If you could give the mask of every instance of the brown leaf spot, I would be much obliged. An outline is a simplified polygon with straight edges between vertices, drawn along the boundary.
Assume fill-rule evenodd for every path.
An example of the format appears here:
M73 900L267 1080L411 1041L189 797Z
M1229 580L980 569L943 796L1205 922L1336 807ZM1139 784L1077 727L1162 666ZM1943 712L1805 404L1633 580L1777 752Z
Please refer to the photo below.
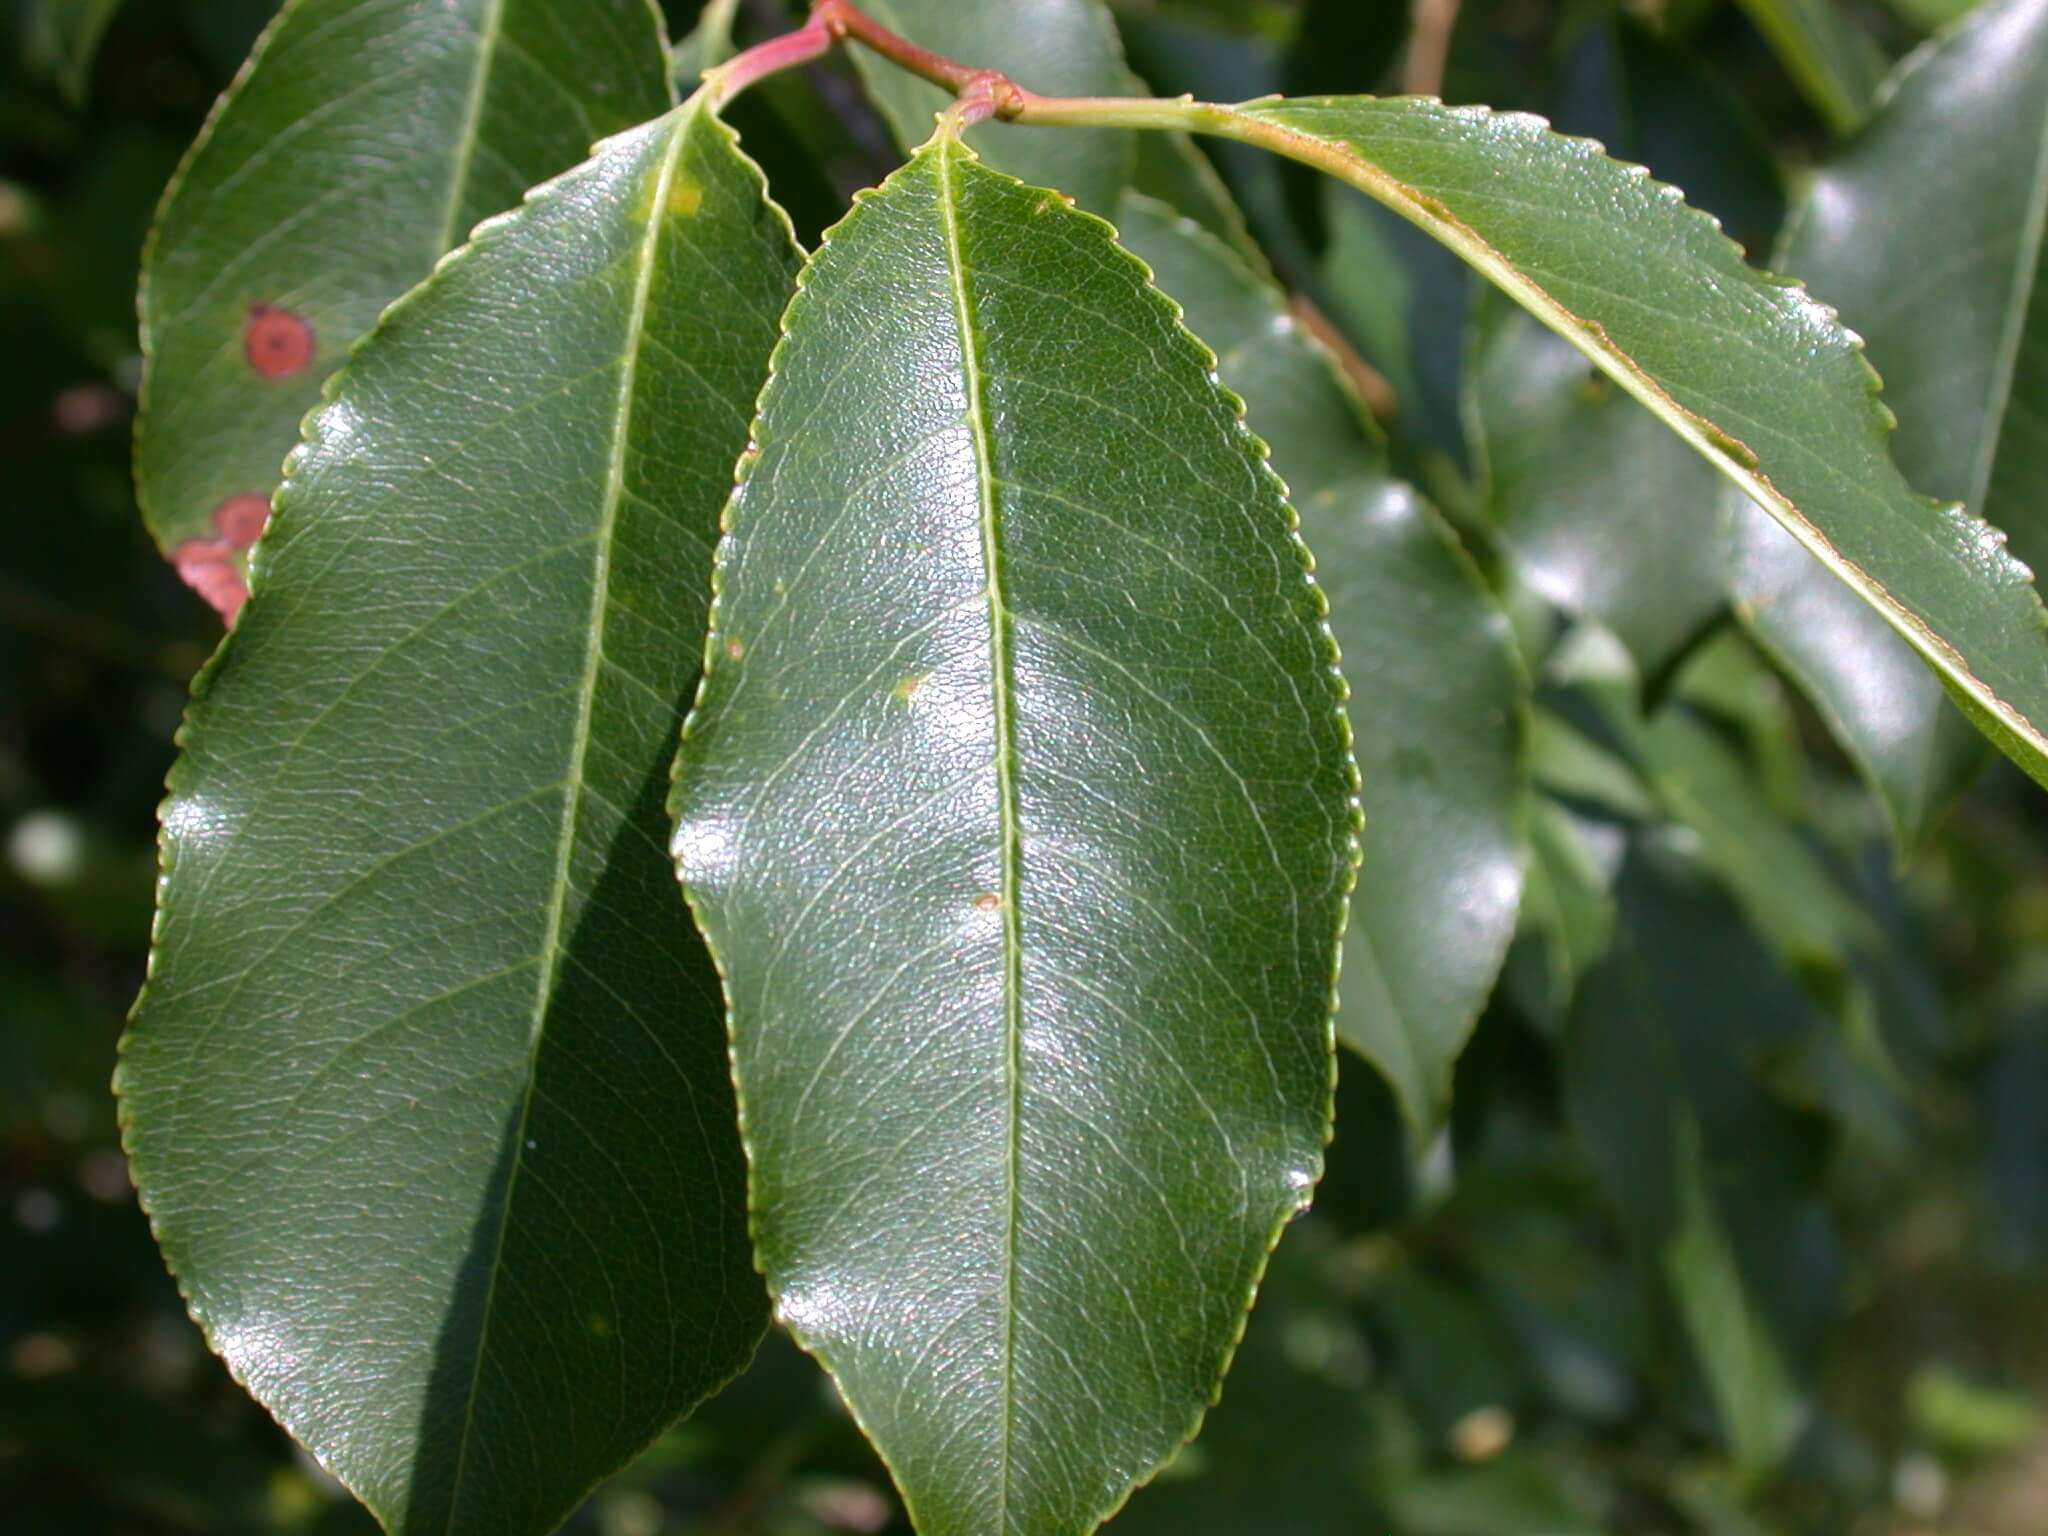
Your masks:
M243 339L246 359L253 370L267 379L284 379L302 372L314 359L315 340L312 328L307 322L292 312L259 302L250 306Z
M253 492L229 497L217 506L212 515L213 526L222 539L237 549L247 549L256 542L267 521L271 506L269 497Z
M997 893L985 892L976 897L973 904L976 910L984 913L997 911L1001 905L1001 898Z
M217 539L194 539L175 546L169 557L180 578L219 612L226 623L232 624L249 594L233 548L226 541Z
M745 647L743 642L737 638L727 639L725 650L728 657L736 662L745 655Z

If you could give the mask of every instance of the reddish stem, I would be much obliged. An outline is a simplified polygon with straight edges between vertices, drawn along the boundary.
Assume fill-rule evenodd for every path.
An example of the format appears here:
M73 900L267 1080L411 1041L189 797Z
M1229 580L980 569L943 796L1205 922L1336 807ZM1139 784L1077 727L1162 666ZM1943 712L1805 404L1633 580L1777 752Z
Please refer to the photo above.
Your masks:
M842 34L832 29L816 14L803 27L767 40L744 51L722 65L706 71L706 85L711 92L710 106L716 111L742 91L768 75L802 65L828 52Z

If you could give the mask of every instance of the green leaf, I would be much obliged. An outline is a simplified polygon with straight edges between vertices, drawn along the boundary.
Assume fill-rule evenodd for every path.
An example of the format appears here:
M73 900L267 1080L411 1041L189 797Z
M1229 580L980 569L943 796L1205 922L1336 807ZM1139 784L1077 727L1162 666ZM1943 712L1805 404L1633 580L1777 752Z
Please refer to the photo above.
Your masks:
M2026 568L2005 551L2001 534L1959 507L1927 501L1912 491L1885 453L1889 419L1853 334L1795 285L1752 271L1710 221L1639 171L1605 158L1594 144L1550 133L1537 119L1409 99L1337 98L1228 107L1168 103L1088 111L1088 118L1200 129L1251 142L1318 166L1381 201L1444 243L1561 335L1713 462L1933 664L1974 722L2035 777L2048 782L2048 619Z
M1723 609L1726 585L1720 538L1722 479L1704 459L1570 346L1515 307L1489 295L1476 315L1466 378L1474 455L1481 472L1482 500L1508 560L1529 587L1571 615L1595 619L1624 644L1644 679L1660 679Z
M1346 941L1338 1036L1374 1062L1396 1090L1411 1126L1427 1134L1448 1108L1451 1069L1492 987L1512 934L1522 885L1522 733L1527 689L1502 612L1438 513L1388 474L1374 428L1322 349L1290 318L1282 296L1213 239L1151 200L1127 193L1119 220L1126 245L1151 265L1160 287L1183 304L1190 326L1219 353L1219 378L1246 400L1248 425L1271 445L1273 465L1290 486L1354 687L1349 706L1361 765L1365 853Z
M706 677L677 761L677 864L728 986L758 1256L786 1325L824 1362L893 1471L924 1534L1087 1532L1191 1433L1214 1394L1278 1227L1306 1203L1330 1119L1331 984L1354 848L1355 789L1329 635L1283 495L1198 344L1101 222L987 168L944 133L837 226L806 272L726 520Z
M674 736L696 676L715 523L797 266L789 231L727 129L694 103L624 136L499 220L384 318L311 419L256 562L254 600L198 686L164 808L158 941L118 1074L133 1175L194 1313L238 1377L397 1533L540 1533L556 1525L592 1484L740 1367L764 1321L744 1233L743 1174L715 974L673 891L663 797Z
M1582 977L1605 956L1617 921L1612 886L1622 852L1623 835L1617 828L1580 816L1546 795L1536 799L1529 823L1530 861L1519 930L1502 981L1533 1023L1553 1034L1565 1016Z
M1078 95L1132 95L1136 85L1123 61L1115 24L1100 0L864 0L862 9L885 26L942 55L1011 74L1019 84L1043 94ZM1054 133L994 123L978 132L977 141L990 165L1030 183L1060 189L1089 210L1108 217L1136 167L1134 136L1127 131L1096 129ZM851 53L871 96L904 146L921 145L931 134L934 116L952 97L861 47Z
M733 53L733 29L739 0L708 0L691 32L675 44L671 52L672 73L677 89L686 94L695 91L704 71L726 61Z
M1818 174L1778 261L1828 294L1862 335L1900 421L1891 448L1906 478L1924 490L1961 499L2010 535L2013 552L2038 571L2048 566L2048 293L2039 280L2048 187L2048 3L2004 0L1986 7L1901 68L1876 119L1836 163ZM1739 526L1736 592L1751 627L1806 689L1888 809L1902 852L1917 849L1980 769L1984 753L1948 714L1938 682L1789 548L1785 537L1752 513Z
M32 72L54 82L74 106L83 102L92 65L106 32L123 0L29 0L23 47L25 61Z
M1815 111L1837 135L1853 132L1865 118L1884 75L1885 58L1873 39L1837 0L1739 0L1742 6Z
M661 113L672 104L659 19L648 0L602 0L567 11L554 0L466 0L396 9L381 0L289 0L216 110L166 193L144 261L139 317L145 364L137 426L136 490L148 527L188 580L231 618L244 596L243 555L261 527L300 422L353 342L480 219L516 204L525 188L580 161L593 141Z
M1668 843L1639 840L1621 874L1621 929L1614 949L1580 989L1566 1033L1560 1066L1569 1120L1615 1202L1644 1277L1668 1296L1744 1476L1758 1478L1783 1455L1806 1412L1784 1340L1812 1308L1802 1292L1829 1284L1833 1271L1825 1224L1814 1195L1827 1143L1816 1122L1768 1098L1750 1064L1807 1032L1813 1013L1796 986L1757 944L1731 908Z

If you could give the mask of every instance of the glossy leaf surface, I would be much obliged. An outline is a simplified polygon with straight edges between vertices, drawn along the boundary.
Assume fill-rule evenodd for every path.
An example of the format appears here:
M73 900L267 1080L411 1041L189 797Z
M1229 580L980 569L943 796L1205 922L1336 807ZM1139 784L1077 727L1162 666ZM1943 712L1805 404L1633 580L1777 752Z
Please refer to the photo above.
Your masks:
M1364 856L1345 945L1338 1035L1380 1067L1417 1131L1432 1129L1448 1105L1450 1071L1491 988L1515 926L1523 868L1521 752L1526 687L1504 616L1442 518L1409 487L1391 478L1361 405L1344 389L1330 357L1289 317L1282 297L1218 242L1148 199L1127 196L1119 222L1125 243L1152 266L1160 287L1184 305L1188 325L1217 351L1220 378L1247 402L1247 424L1267 442L1299 512L1352 687L1349 707L1362 774Z
M133 1175L195 1314L239 1378L398 1533L538 1533L552 1528L588 1488L746 1360L766 1314L744 1233L743 1173L715 974L673 891L663 801L673 740L699 665L714 528L797 264L787 227L723 125L691 105L618 139L479 235L381 323L311 420L258 557L253 603L197 689L165 808L158 940L119 1075Z
M515 205L526 188L581 161L593 141L659 114L672 104L659 20L647 0L593 0L567 9L554 0L455 0L429 6L395 6L388 0L290 0L220 104L165 197L145 260L140 311L146 365L137 427L136 486L148 527L188 580L231 618L244 595L243 554L260 528L301 420L358 337L482 218Z
M1191 1432L1214 1394L1269 1247L1314 1183L1329 1115L1331 982L1353 851L1353 782L1330 640L1280 486L1209 372L1212 360L1101 222L987 168L945 135L855 207L807 268L727 520L705 684L677 760L677 864L728 985L758 1253L783 1321L827 1366L894 1473L924 1536L1087 1532Z
M1475 456L1483 468L1484 505L1522 582L1568 613L1595 619L1623 642L1644 678L1659 678L1721 611L1726 600L1720 529L1723 483L1711 465L1586 361L1584 355L1496 296L1479 308L1467 377Z
M1889 419L1855 339L1828 309L1793 285L1753 272L1711 222L1637 170L1606 159L1593 144L1551 133L1537 119L1412 99L1337 99L1147 109L1161 121L1226 134L1299 158L1351 183L1434 235L1560 334L1712 461L1935 666L1975 723L2038 779L2048 779L2048 641L2043 638L2044 611L2026 568L2007 553L2000 536L1971 512L1922 499L1899 474L1885 451Z
M1836 303L1863 337L1899 420L1892 451L1907 479L1924 491L1960 499L2009 535L2013 552L2039 572L2048 562L2048 299L2039 281L2048 186L2048 9L2042 0L2000 0L1903 66L1880 114L1837 162L1819 173L1778 260ZM1951 716L1936 678L1796 554L1778 530L1751 514L1739 525L1736 593L1757 634L1800 680L1883 799L1904 848L1916 848L1974 776L1985 754Z

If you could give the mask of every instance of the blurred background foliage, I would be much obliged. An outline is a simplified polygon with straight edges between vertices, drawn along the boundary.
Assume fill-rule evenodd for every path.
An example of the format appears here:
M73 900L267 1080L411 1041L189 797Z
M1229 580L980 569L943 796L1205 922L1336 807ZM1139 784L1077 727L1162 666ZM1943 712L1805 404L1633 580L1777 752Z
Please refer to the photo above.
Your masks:
M1225 145L1217 159L1279 273L1390 426L1399 461L1456 521L1509 605L1537 691L1532 889L1501 987L1458 1071L1451 1129L1417 1150L1372 1071L1347 1057L1331 1168L1315 1210L1284 1239L1222 1402L1202 1436L1118 1518L1119 1532L1429 1536L2026 1536L2048 1521L2048 803L2006 766L1993 767L1903 868L1880 810L1815 717L1727 613L1719 494L1690 458L1577 369L1542 368L1548 338L1472 295L1457 265L1343 190ZM148 945L154 810L189 678L220 632L142 533L128 485L136 260L157 193L273 6L266 0L0 0L0 474L11 533L0 585L0 1525L12 1533L362 1532L369 1521L231 1383L187 1320L129 1192L106 1080ZM1116 9L1132 63L1160 90L1214 96L1410 89L1539 112L1682 185L1753 254L1769 251L1805 173L1863 120L1885 68L1969 0L1132 0ZM904 1531L885 1477L816 1369L775 1335L744 1378L593 1497L571 1529L610 1536ZM808 239L894 156L842 60L745 100L734 115ZM742 40L781 25L774 4L748 4Z

